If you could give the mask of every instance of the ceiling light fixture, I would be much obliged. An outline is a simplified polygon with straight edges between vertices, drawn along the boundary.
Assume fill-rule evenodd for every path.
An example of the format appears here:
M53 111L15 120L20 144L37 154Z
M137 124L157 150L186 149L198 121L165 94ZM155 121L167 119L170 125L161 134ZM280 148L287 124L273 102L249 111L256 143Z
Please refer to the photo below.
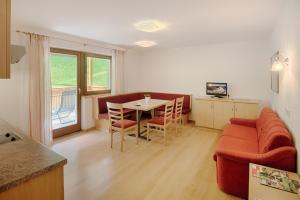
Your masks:
M272 69L270 70L275 71L280 71L286 66L288 66L289 59L285 57L281 54L280 53L278 50L272 57L271 59L272 65Z
M135 42L135 45L142 47L146 47L144 48L148 47L151 47L157 45L157 43L153 41L149 41L145 40L143 41L139 41Z
M167 24L163 22L155 20L144 20L146 21L141 21L134 24L134 26L137 30L145 32L155 32L165 29L167 26Z

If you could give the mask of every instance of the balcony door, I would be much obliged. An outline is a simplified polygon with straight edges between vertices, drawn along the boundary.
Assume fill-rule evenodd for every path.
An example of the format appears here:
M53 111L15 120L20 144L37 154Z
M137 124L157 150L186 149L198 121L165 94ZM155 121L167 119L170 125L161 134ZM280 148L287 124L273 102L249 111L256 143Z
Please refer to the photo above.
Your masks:
M80 68L81 56L80 52L73 51L60 49L51 48L51 52L49 57L51 73L52 97L51 101L52 111L52 124L53 136L54 138L81 130L81 126L80 119L81 119L80 112L81 99L80 90Z

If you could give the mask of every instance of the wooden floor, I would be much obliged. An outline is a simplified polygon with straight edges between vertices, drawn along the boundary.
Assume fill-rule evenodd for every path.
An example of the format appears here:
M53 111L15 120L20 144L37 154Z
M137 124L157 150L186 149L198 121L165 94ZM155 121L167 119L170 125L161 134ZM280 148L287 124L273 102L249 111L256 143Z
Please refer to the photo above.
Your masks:
M68 163L65 168L65 199L70 200L96 200L100 199L129 200L136 200L145 199L149 200L200 199L212 199L216 200L229 199L238 199L238 198L225 194L218 189L216 182L215 162L212 157L215 146L219 137L220 133L210 130L202 129L190 124L182 129L181 133L176 137L173 132L169 137L167 146L163 146L163 138L153 135L153 141L148 142L141 140L137 146L133 137L127 137L125 143L125 152L120 152L119 136L116 135L113 150L109 146L110 141L108 134L100 131L92 131L84 133L79 133L57 139L52 149L64 156L68 159Z

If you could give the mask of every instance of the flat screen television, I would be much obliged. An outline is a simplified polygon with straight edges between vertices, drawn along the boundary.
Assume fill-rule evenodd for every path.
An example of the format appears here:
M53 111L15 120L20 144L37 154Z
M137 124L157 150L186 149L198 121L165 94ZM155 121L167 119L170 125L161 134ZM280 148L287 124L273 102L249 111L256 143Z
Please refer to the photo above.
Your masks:
M218 97L222 97L227 96L227 83L221 83L211 82L207 82L206 85L206 94L209 95L215 96Z

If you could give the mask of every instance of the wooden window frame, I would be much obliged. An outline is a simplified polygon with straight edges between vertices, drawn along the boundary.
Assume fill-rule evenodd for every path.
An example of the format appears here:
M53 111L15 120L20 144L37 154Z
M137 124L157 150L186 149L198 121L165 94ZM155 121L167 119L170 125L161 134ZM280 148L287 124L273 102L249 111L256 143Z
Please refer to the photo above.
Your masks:
M77 124L53 130L53 138L57 138L62 136L76 132L81 131L81 97L82 95L80 91L78 91L77 98ZM75 55L77 58L77 77L78 89L81 88L82 83L81 80L81 69L82 57L81 52L72 50L63 49L57 48L52 48L51 46L50 51L50 53L64 54L69 55Z
M112 81L112 56L98 54L92 53L82 53L82 62L83 62L81 66L82 66L81 75L82 73L82 92L84 96L94 95L103 94L109 94L111 93ZM110 61L110 70L109 84L110 88L106 90L88 91L87 90L87 63L86 61L87 57L92 57L104 59L109 59Z

